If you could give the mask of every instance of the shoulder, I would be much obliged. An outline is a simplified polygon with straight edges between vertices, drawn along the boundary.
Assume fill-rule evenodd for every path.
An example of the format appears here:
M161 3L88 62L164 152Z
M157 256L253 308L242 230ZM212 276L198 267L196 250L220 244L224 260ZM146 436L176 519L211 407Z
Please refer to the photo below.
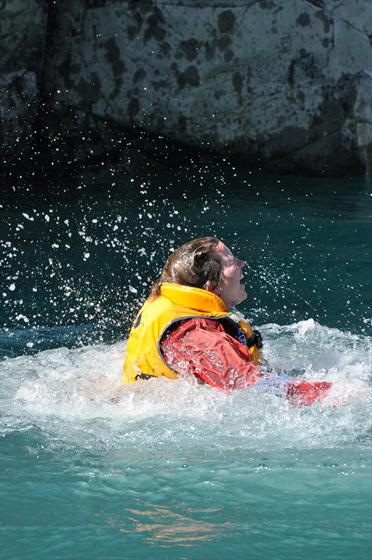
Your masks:
M195 317L173 323L163 334L162 341L166 340L169 341L179 342L186 339L190 340L196 337L207 336L219 336L226 331L225 330L220 321L213 319L201 317Z
M219 331L224 332L224 328L220 320L211 318L199 317L192 317L194 318L187 319L173 325L172 331L184 332L198 330L208 331L210 332Z

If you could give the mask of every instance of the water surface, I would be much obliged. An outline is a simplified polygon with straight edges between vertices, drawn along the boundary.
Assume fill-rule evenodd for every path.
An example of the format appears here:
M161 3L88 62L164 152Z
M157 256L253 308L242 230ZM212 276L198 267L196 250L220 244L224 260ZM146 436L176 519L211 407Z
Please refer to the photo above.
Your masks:
M159 171L123 179L116 170L71 186L58 196L45 193L2 203L0 228L3 305L0 310L1 442L1 537L4 558L75 559L179 558L367 559L371 552L371 329L371 229L372 197L366 180L358 179L340 181L269 177L230 167L207 166L188 170ZM170 250L190 238L210 233L219 236L250 264L246 279L250 298L238 309L259 326L265 338L265 357L274 369L307 378L334 381L334 388L328 400L309 408L298 408L277 397L251 391L237 392L230 397L187 381L154 380L118 390L126 333L131 319ZM119 392L119 403L109 399Z

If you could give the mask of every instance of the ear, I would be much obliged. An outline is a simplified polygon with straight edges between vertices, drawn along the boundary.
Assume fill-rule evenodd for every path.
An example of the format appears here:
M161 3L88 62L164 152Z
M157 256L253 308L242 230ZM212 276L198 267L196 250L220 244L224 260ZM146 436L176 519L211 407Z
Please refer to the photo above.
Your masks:
M214 282L208 280L204 285L203 288L204 289L215 294L217 294L219 293L219 289L218 285Z

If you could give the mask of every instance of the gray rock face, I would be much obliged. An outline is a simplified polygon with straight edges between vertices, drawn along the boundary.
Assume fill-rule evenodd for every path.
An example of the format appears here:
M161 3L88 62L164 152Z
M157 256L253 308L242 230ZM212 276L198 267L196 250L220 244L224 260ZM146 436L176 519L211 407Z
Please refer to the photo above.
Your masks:
M0 76L0 141L2 156L2 162L5 164L16 164L19 159L24 157L26 151L28 156L32 158L34 132L38 113L38 90L35 73L22 70Z
M248 165L259 165L268 171L319 174L363 173L372 165L372 4L369 0L207 0L67 0L49 5L48 33L43 74L43 96L53 110L53 117L45 120L55 136L62 137L71 146L81 130L95 130L94 151L100 143L108 153L115 142L116 133L134 127L173 139L195 147L235 156ZM23 1L13 5L41 6L37 1ZM29 40L35 49L39 42L36 36ZM40 36L43 20L40 16ZM10 56L8 70L12 64Z
M44 48L46 36L47 12L46 4L39 0L11 0L0 3L0 153L2 157L2 164L16 165L21 160L28 160L34 156L35 150L34 140L38 122L40 83L40 78L44 63Z

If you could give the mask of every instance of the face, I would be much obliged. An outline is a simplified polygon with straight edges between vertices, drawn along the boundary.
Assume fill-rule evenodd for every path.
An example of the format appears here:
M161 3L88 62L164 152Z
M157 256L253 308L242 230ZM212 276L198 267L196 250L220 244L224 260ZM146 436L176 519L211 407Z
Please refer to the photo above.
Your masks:
M242 281L243 275L242 271L245 265L245 262L235 257L227 246L221 241L217 247L218 254L221 260L222 268L220 281L217 287L213 290L224 302L228 308L230 308L244 301L247 297L244 284Z

